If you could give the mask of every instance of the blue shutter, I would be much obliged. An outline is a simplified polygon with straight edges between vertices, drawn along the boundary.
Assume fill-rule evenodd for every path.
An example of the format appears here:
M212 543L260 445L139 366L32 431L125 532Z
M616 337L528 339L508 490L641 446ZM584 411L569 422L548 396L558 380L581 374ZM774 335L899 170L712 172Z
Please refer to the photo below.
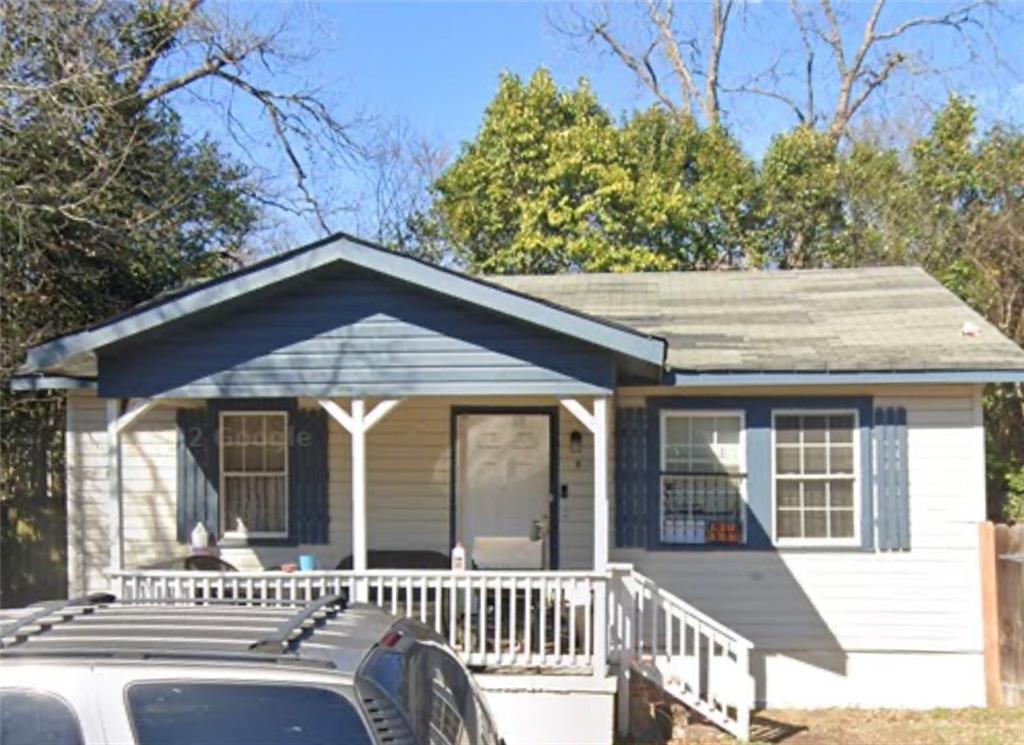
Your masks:
M311 410L295 409L291 415L291 443L289 459L289 539L294 542L308 544L327 544L329 523L327 449L327 426L326 413L321 409Z
M910 548L908 455L907 442L906 410L901 407L875 408L874 417L875 467L874 478L878 507L878 546L880 550L906 550Z
M219 455L216 442L216 414L206 407L191 409L180 409L177 413L178 441L177 508L177 541L188 542L192 531L197 523L202 522L211 535L219 535L219 516L218 477Z
M616 413L615 451L616 519L615 531L617 547L647 547L647 512L649 475L647 471L648 458L652 457L647 451L647 412L645 408L619 408Z

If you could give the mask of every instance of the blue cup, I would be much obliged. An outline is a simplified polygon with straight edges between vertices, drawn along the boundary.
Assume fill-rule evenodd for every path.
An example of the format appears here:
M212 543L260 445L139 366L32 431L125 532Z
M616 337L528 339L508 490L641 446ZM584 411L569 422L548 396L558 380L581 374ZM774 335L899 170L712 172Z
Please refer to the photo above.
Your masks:
M313 571L316 567L316 557L308 554L304 554L298 556L300 571Z

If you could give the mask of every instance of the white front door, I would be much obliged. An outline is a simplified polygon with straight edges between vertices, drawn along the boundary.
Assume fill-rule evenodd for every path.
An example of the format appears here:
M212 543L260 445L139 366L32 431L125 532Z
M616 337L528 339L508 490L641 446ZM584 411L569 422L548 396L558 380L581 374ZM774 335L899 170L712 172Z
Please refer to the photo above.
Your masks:
M457 467L457 504L460 539L472 557L475 540L480 537L529 539L534 522L541 519L547 524L551 485L550 417L545 414L465 414L457 417L458 436Z

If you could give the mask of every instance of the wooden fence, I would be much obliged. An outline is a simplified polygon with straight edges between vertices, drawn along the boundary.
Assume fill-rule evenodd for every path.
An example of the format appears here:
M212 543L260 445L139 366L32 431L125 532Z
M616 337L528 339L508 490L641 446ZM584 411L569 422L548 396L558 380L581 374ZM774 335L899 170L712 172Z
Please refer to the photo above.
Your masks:
M981 554L987 688L989 705L1024 706L1024 523L1012 526L983 523L981 530Z

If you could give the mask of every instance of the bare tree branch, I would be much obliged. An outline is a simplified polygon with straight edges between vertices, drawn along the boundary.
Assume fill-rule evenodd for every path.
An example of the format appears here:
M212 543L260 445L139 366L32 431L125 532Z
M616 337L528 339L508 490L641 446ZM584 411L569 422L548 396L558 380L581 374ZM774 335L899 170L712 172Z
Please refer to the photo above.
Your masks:
M650 60L655 44L650 47L639 59L626 49L611 32L609 28L609 21L606 16L603 20L595 21L587 21L590 35L600 38L627 68L631 70L645 87L670 111L677 112L678 108L676 104L661 88ZM688 113L692 112L689 99L684 99L683 103L684 109Z
M671 1L667 3L665 13L661 13L655 0L646 0L646 9L649 17L659 32L664 52L677 78L680 88L680 98L685 104L687 113L692 113L692 102L696 101L704 107L692 75L682 56L679 43L675 37L672 27L674 7Z
M803 67L803 73L805 93L805 107L802 114L798 114L799 121L815 124L816 120L814 88L814 71L815 51L811 39L811 35L802 12L798 4L798 0L790 0L790 9L804 48L805 60Z
M697 111L707 124L715 125L720 121L721 107L719 96L721 89L720 71L729 23L736 5L736 0L713 0L710 6L710 22L704 31L696 31L690 36L680 35L677 7L689 10L697 6L678 5L672 0L636 0L632 5L646 30L647 40L639 41L613 29L612 13L607 2L599 10L573 11L574 21L568 28L552 22L556 30L570 37L583 38L592 43L598 41L632 72L638 81L665 109L682 117L692 118ZM659 79L658 69L674 80L678 93L669 93ZM700 27L705 24L692 24L693 18L686 18L685 25Z

